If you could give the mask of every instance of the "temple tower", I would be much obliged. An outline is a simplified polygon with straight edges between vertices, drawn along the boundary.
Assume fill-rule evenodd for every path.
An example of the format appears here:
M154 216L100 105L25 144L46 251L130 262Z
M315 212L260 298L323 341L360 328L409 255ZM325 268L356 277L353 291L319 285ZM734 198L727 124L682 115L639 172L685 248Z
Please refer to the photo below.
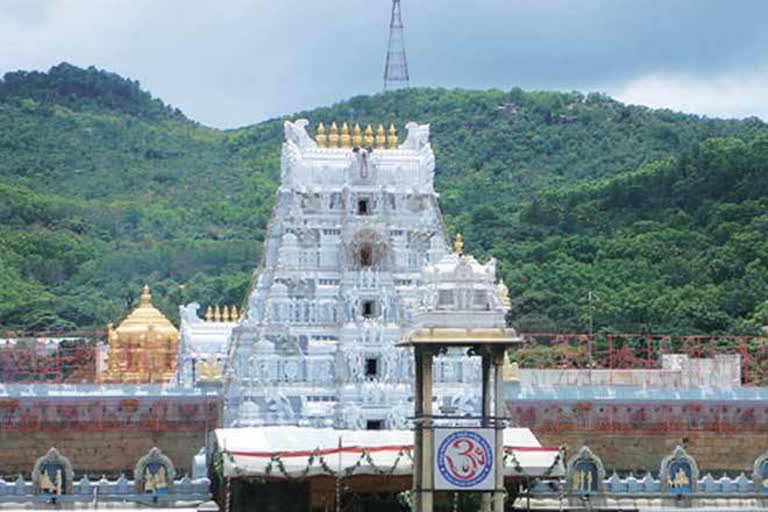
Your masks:
M449 252L433 185L435 159L429 141L429 126L408 122L406 139L400 143L394 126L362 127L345 123L317 126L315 140L306 132L308 121L286 122L281 164L282 180L265 242L263 264L252 287L243 316L231 333L224 372L225 425L294 424L358 429L404 428L411 411L412 358L408 349L395 347L418 305L417 287L423 282L422 266L437 262ZM467 358L445 357L438 368L436 382L445 384L443 401L454 410L476 410L473 396L463 396L464 382L479 379L479 366Z

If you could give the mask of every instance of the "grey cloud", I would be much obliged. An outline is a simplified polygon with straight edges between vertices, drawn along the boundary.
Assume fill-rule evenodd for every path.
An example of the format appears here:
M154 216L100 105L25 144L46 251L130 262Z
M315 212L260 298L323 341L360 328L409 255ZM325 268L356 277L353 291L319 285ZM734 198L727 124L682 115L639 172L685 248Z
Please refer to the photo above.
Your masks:
M64 60L84 66L93 64L141 81L145 88L204 123L228 128L336 101L357 94L381 91L390 1L334 0L227 1L71 0L32 1L0 0L0 43L0 47L13 44L14 51L0 54L0 70L45 68ZM427 86L502 87L614 90L647 74L676 73L702 81L768 63L768 33L764 30L768 1L664 0L514 0L403 0L406 45L413 84Z

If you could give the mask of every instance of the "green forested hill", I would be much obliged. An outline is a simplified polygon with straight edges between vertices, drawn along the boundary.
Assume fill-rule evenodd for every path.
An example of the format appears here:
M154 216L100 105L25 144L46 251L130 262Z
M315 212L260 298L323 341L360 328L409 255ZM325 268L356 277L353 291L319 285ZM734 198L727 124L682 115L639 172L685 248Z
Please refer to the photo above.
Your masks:
M759 325L768 309L768 221L765 210L768 127L756 118L742 121L715 120L625 105L598 94L412 89L356 98L328 107L291 115L317 121L394 122L401 130L407 120L430 123L437 164L437 186L449 229L463 231L469 253L499 258L501 271L513 293L513 322L524 330L583 330L586 324L586 294L593 288L596 329L675 331L745 331ZM179 301L240 303L257 262L278 178L282 120L273 120L236 130L221 131L201 126L140 89L139 84L110 73L62 64L45 73L11 73L0 82L0 327L33 329L101 326L122 316L135 300L141 282L151 283L157 304L172 317Z

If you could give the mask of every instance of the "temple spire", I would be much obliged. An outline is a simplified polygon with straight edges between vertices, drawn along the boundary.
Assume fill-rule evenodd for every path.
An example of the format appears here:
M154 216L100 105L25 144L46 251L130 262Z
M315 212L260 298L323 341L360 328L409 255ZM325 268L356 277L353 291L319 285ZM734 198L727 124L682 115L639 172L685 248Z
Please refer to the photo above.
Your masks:
M151 295L149 285L145 284L142 289L142 291L140 297L140 305L144 306L152 304L151 303Z

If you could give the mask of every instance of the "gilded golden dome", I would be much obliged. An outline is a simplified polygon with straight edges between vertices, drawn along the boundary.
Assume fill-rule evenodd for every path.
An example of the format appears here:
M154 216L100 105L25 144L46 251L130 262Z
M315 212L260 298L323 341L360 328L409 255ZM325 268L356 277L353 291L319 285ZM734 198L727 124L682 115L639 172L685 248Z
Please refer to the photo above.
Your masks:
M142 290L139 306L130 313L120 324L115 330L119 336L144 333L150 328L159 335L178 336L178 331L174 325L157 309L151 303L151 295L148 285L145 284Z

